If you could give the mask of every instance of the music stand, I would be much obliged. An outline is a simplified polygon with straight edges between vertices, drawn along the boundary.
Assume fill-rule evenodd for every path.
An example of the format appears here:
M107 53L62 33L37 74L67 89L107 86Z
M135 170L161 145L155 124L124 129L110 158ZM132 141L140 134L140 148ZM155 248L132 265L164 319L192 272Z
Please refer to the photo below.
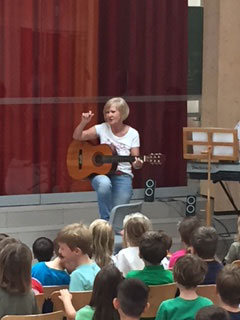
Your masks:
M206 217L206 225L209 226L211 225L210 198L211 167L211 163L215 162L226 161L232 162L238 161L239 155L238 138L236 129L214 128L206 128L185 127L183 130L183 155L184 159L201 162L203 161L208 163L208 183L207 194Z

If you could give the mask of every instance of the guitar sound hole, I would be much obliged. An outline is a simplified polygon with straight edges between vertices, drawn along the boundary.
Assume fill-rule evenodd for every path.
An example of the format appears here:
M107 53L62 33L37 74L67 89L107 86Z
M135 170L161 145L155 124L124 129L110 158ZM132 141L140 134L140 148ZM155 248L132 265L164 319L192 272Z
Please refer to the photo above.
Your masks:
M97 154L94 159L94 163L99 166L103 164L102 157L102 155L101 154Z

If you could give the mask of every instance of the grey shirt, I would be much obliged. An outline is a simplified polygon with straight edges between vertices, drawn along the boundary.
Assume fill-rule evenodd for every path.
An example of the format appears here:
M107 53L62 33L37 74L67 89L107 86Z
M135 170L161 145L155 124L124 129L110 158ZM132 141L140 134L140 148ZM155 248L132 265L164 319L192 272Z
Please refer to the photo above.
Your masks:
M240 242L233 242L230 247L228 252L225 258L227 264L229 264L236 260L240 260Z
M39 312L35 297L35 296L32 290L29 292L25 294L10 294L5 290L1 288L0 289L0 318L6 315L21 315L38 314Z

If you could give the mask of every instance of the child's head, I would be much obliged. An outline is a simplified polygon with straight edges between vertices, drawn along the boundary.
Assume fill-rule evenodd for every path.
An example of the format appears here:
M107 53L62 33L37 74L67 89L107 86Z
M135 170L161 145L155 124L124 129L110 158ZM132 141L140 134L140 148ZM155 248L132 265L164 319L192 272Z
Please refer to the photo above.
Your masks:
M144 261L153 265L159 265L163 259L167 254L167 245L165 239L159 232L155 231L146 231L141 238L139 246L139 254L140 256Z
M92 243L93 257L98 265L102 267L110 263L111 261L111 257L113 253L114 245L114 233L112 227L106 220L100 219L95 219L91 224L89 228L92 234Z
M6 238L10 236L4 233L0 233L0 241L1 241Z
M218 235L215 229L216 228L203 226L197 229L193 232L191 236L190 243L193 248L194 253L196 254L203 259L213 259L216 253L218 241Z
M93 286L93 290L91 300L89 304L95 309L94 319L107 319L105 320L119 319L117 312L113 307L113 300L117 295L117 288L120 283L123 279L121 272L113 264L109 264L101 269L95 278Z
M240 268L237 266L231 265L227 265L217 274L216 285L217 291L223 303L229 306L237 309L240 303Z
M173 269L174 281L179 285L187 289L192 289L196 288L196 286L202 283L204 279L207 272L207 264L199 257L195 255L187 254L186 255L179 258L175 264Z
M78 260L80 256L86 255L91 256L92 252L91 245L92 247L92 235L88 227L81 223L74 223L64 227L64 228L60 230L57 236L56 240L59 246L59 256L64 259L67 263L74 264Z
M166 245L167 251L169 251L172 246L172 237L168 235L165 231L161 230L158 231L161 236L162 236L162 240L164 241Z
M230 320L230 318L228 312L219 306L215 305L211 305L203 308L198 311L196 315L196 320Z
M124 235L124 242L125 246L139 246L140 239L143 234L147 231L151 230L152 226L150 220L144 215L140 213L134 213L126 216L125 217L123 221Z
M195 216L193 217L185 217L180 223L178 227L178 231L179 231L181 237L181 241L187 246L191 245L190 244L190 239L192 232L201 226L200 220Z
M44 261L50 261L53 256L54 252L54 245L52 240L46 237L38 237L34 242L32 246L32 249L35 260L36 258L39 262Z
M117 298L113 302L115 308L119 311L120 317L123 315L134 318L139 318L144 311L149 307L148 299L149 289L140 279L126 279L121 282L118 288L117 294Z
M7 239L1 241L1 245L0 258L0 287L4 289L9 293L27 293L31 288L31 273L32 255L31 251L28 246L12 238L11 237L12 241L9 241L10 238L5 238Z

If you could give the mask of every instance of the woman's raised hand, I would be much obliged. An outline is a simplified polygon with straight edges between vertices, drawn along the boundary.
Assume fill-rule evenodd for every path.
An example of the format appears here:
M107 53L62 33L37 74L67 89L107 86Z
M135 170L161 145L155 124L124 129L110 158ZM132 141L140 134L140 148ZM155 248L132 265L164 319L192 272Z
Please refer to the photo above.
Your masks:
M93 114L91 110L85 113L82 113L82 122L85 122L83 123L88 124L90 122L94 115L94 112Z

